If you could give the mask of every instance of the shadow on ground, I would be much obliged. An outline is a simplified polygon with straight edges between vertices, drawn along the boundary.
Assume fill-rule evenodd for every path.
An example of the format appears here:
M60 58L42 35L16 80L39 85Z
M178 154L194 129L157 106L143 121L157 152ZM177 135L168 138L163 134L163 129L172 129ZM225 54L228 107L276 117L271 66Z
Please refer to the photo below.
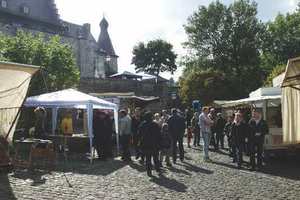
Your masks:
M187 171L190 171L198 173L209 174L213 174L213 171L203 168L196 166L187 162L183 162L184 165L183 165Z
M298 157L294 156L294 157L279 158L275 158L271 160L268 161L265 165L259 172L273 176L276 176L293 180L300 180L300 175L299 171L300 167L300 159L298 155ZM237 169L237 168L236 164L227 162L212 161L212 163L218 165L226 167L233 169ZM249 162L243 162L243 170L247 170L251 167Z
M275 158L268 161L266 165L262 170L261 172L267 174L271 175L285 178L295 180L300 180L300 171L299 173L300 165L300 157L298 156L294 156L292 157L280 158L275 159Z
M12 189L10 185L9 178L8 180L8 175L5 173L1 173L0 171L0 199L7 200L15 200L16 198Z
M177 180L169 178L163 175L162 174L159 178L155 177L153 177L150 181L158 185L177 192L186 192L187 188L187 186L186 185L182 183L177 181Z

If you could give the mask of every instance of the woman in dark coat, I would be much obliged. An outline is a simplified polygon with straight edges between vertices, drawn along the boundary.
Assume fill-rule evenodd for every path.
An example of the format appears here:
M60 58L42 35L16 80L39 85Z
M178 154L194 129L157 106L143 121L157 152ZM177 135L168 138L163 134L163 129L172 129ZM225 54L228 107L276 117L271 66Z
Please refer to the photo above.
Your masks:
M144 117L145 120L144 120L139 128L138 132L140 136L141 140L141 148L146 158L146 162L147 174L148 176L152 176L152 166L151 162L152 158L153 157L155 169L159 174L160 172L160 165L158 155L159 157L159 152L161 137L161 133L159 125L157 123L153 122L152 115L150 112L147 112Z

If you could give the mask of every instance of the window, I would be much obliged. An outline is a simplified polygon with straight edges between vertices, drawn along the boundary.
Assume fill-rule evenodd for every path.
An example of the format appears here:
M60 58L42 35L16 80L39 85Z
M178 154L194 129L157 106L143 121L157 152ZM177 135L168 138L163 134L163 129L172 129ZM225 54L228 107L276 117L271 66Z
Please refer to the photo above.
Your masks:
M25 6L23 6L23 13L25 14L29 14L29 7Z
M1 7L3 8L7 8L7 1L6 0L2 0L1 3Z

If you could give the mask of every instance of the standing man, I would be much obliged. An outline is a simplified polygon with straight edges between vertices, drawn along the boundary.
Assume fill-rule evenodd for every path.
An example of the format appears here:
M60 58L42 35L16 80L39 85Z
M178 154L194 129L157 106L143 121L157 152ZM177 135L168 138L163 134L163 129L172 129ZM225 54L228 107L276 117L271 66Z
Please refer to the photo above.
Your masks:
M213 120L212 120L208 117L209 109L208 107L204 107L203 106L201 115L199 117L199 121L200 131L201 131L204 144L203 147L204 157L204 161L208 162L211 161L209 157L209 147L211 136L211 127L213 124Z
M153 118L151 113L147 112L144 117L145 120L142 123L138 131L141 136L141 147L146 157L146 163L147 175L151 177L152 175L152 165L151 161L153 157L155 169L158 173L161 173L160 168L159 157L159 150L161 139L161 133L159 125L155 122L153 122Z
M191 121L192 129L194 137L194 139L193 143L194 147L199 146L200 146L200 130L198 122L199 122L199 116L198 112L195 112Z
M185 122L184 118L179 115L177 111L177 109L173 108L172 111L172 116L169 118L168 123L169 132L171 136L172 140L172 147L173 159L173 163L176 164L177 156L177 144L178 142L180 156L180 160L183 161L184 160L184 156L183 139L186 126L185 127Z
M210 144L214 146L215 150L217 150L216 135L216 126L215 128L216 122L216 113L214 108L211 108L209 111L208 117L213 121L213 124L211 126L211 135Z
M111 156L111 147L112 143L111 141L113 129L113 125L111 120L107 114L99 110L97 110L93 119L94 140L94 146L96 149L98 156L99 160L105 161L107 158Z
M218 113L217 116L215 128L216 134L216 143L217 151L219 148L220 145L223 150L224 148L224 129L226 122L224 118L222 117L222 113Z
M251 170L255 170L255 166L259 169L263 168L262 167L262 158L264 139L265 135L269 133L269 129L267 124L265 120L262 119L262 117L261 113L257 110L253 110L252 113L252 119L250 119L249 124L251 128L250 135L249 133L250 153L250 158ZM255 160L255 155L257 152L257 163Z
M120 113L119 128L121 147L123 151L122 154L122 160L125 161L131 161L131 157L129 148L130 144L131 134L132 134L131 129L131 118L130 118L125 110L121 110Z
M248 134L249 130L249 128L248 124L244 122L242 114L240 112L236 112L238 113L235 113L235 116L231 131L232 138L233 152L233 162L237 162L237 167L240 168L241 168L243 161L243 156L245 139Z
M142 152L140 148L140 139L138 133L138 129L141 123L142 123L141 114L141 109L140 107L136 107L134 113L135 114L131 117L132 121L132 126L133 142L134 150L135 148L136 160L137 160L141 157L143 160Z
M232 138L231 131L233 123L234 117L235 116L231 115L230 116L229 115L227 119L227 123L226 123L224 128L224 132L227 138L227 142L229 151L229 155L232 156L233 156L232 151L233 153L232 148Z

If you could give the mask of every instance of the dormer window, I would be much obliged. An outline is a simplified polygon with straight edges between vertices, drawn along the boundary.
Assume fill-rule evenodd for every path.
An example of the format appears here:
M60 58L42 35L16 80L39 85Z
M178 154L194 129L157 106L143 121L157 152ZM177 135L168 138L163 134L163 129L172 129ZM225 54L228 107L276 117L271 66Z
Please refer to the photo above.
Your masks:
M30 12L29 7L25 6L24 6L23 7L23 13L25 14L29 14L29 10Z
M7 1L6 0L2 0L1 3L1 7L3 8L7 8Z

